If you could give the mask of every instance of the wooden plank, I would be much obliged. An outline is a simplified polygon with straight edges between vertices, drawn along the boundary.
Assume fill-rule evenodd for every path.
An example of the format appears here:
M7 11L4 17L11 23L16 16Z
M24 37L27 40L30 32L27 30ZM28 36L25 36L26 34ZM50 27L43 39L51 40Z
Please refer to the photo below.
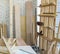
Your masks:
M32 40L33 41L32 37L33 39L32 35L33 37L33 30L32 32L33 28L32 30L32 24L33 12L33 5L31 1L26 1L25 5L26 7L26 34L27 38L26 36L27 40L27 44L31 45L32 44L33 44Z
M45 17L44 20L44 27L47 27L48 25L48 17ZM48 40L44 39L44 43L42 44L45 46L43 46L46 52L47 48L47 41ZM44 30L44 37L47 37L48 33L47 35L48 32L48 29L47 28L43 28Z
M11 0L10 1L9 5L10 4L9 8L10 6L10 37L13 37L13 1Z
M12 54L11 48L4 37L2 35L2 40L3 38L5 45L6 43L6 47L7 47L10 54Z
M40 46L40 49L43 49L43 45L44 41L43 38L38 37L41 39L39 39L40 43L39 42ZM41 30L44 35L44 31L43 26L40 26L40 32ZM44 17L40 17L40 22L43 22L44 24ZM42 34L42 36L43 36L43 35Z
M0 39L2 35L2 30L1 27L2 29L2 24L0 24Z
M9 54L12 54L13 53L12 48L15 47L16 42L15 44L16 40L17 39L11 38L5 38L3 35L2 38L7 48Z
M20 16L20 17L21 22L20 20L21 27L20 25L21 29L21 37L25 42L26 40L26 16Z
M47 54L51 54L52 49L56 42L55 40L53 43L52 41L52 43L47 53Z
M38 16L50 17L55 17L57 15L53 14L41 14Z
M56 6L56 4L51 3L49 4L40 4L39 8L40 7L47 7L52 6Z
M21 25L20 20L20 6L21 5L17 4L15 6L15 28L16 38L21 38L21 26L20 23Z

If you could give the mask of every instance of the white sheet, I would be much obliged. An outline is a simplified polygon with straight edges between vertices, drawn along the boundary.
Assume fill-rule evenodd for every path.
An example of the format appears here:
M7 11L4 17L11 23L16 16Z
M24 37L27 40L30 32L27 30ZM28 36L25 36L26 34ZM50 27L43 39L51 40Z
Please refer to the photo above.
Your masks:
M29 46L17 46L13 48L12 49L13 53L16 54L36 54L36 52Z

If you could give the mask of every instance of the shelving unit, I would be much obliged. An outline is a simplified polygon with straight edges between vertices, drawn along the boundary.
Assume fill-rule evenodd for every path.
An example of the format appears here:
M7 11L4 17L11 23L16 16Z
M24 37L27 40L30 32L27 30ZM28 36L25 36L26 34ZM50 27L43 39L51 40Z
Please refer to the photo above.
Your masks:
M40 22L36 24L39 25L40 27L40 32L41 30L43 35L41 35L38 33L36 34L40 35L39 38L40 44L39 42L40 46L40 49L44 49L44 51L46 51L50 48L51 44L54 39L55 33L55 29L56 15L56 8L57 0L41 0L41 2L40 6L39 6L41 10L40 11L40 16L39 14L40 18ZM53 46L52 52L49 54L54 54L54 50L53 52L54 47ZM38 24L43 24L41 23L45 24L41 26Z

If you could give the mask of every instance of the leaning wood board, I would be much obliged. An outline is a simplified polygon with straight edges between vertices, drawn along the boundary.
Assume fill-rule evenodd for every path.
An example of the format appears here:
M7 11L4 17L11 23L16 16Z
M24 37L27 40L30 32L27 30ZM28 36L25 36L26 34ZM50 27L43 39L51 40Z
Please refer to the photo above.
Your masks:
M51 40L53 40L55 35L55 24L56 20L55 22L56 18L56 6L57 0L43 0L45 1L41 0L41 6L40 4L41 9L40 14L40 21L42 21L43 19L44 27L40 27L40 31L42 29L44 30L42 30L44 35L42 36L49 38ZM40 48L46 50L48 50L50 48L51 42L50 42L45 39L41 39L40 37ZM53 54L53 52L50 53ZM48 15L49 15L49 16L48 17ZM41 47L41 45L42 45L42 46Z
M16 38L21 38L21 26L20 23L21 25L20 20L20 6L21 5L17 4L14 6L15 10L15 28Z
M10 7L9 5L10 11L10 37L13 37L13 1L11 0L9 2Z
M33 13L33 5L31 1L26 1L25 5L26 7L26 40L27 44L31 45L32 43L33 45L33 39L32 41L33 37L33 30L32 32L33 28L32 29L33 25L32 23Z

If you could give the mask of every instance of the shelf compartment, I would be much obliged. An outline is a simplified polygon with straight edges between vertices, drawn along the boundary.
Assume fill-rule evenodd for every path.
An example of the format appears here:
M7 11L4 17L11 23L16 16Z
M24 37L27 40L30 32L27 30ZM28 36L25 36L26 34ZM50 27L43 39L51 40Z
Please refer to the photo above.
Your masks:
M46 17L44 16L51 17L55 17L57 15L55 14L41 14L37 16L43 16Z

